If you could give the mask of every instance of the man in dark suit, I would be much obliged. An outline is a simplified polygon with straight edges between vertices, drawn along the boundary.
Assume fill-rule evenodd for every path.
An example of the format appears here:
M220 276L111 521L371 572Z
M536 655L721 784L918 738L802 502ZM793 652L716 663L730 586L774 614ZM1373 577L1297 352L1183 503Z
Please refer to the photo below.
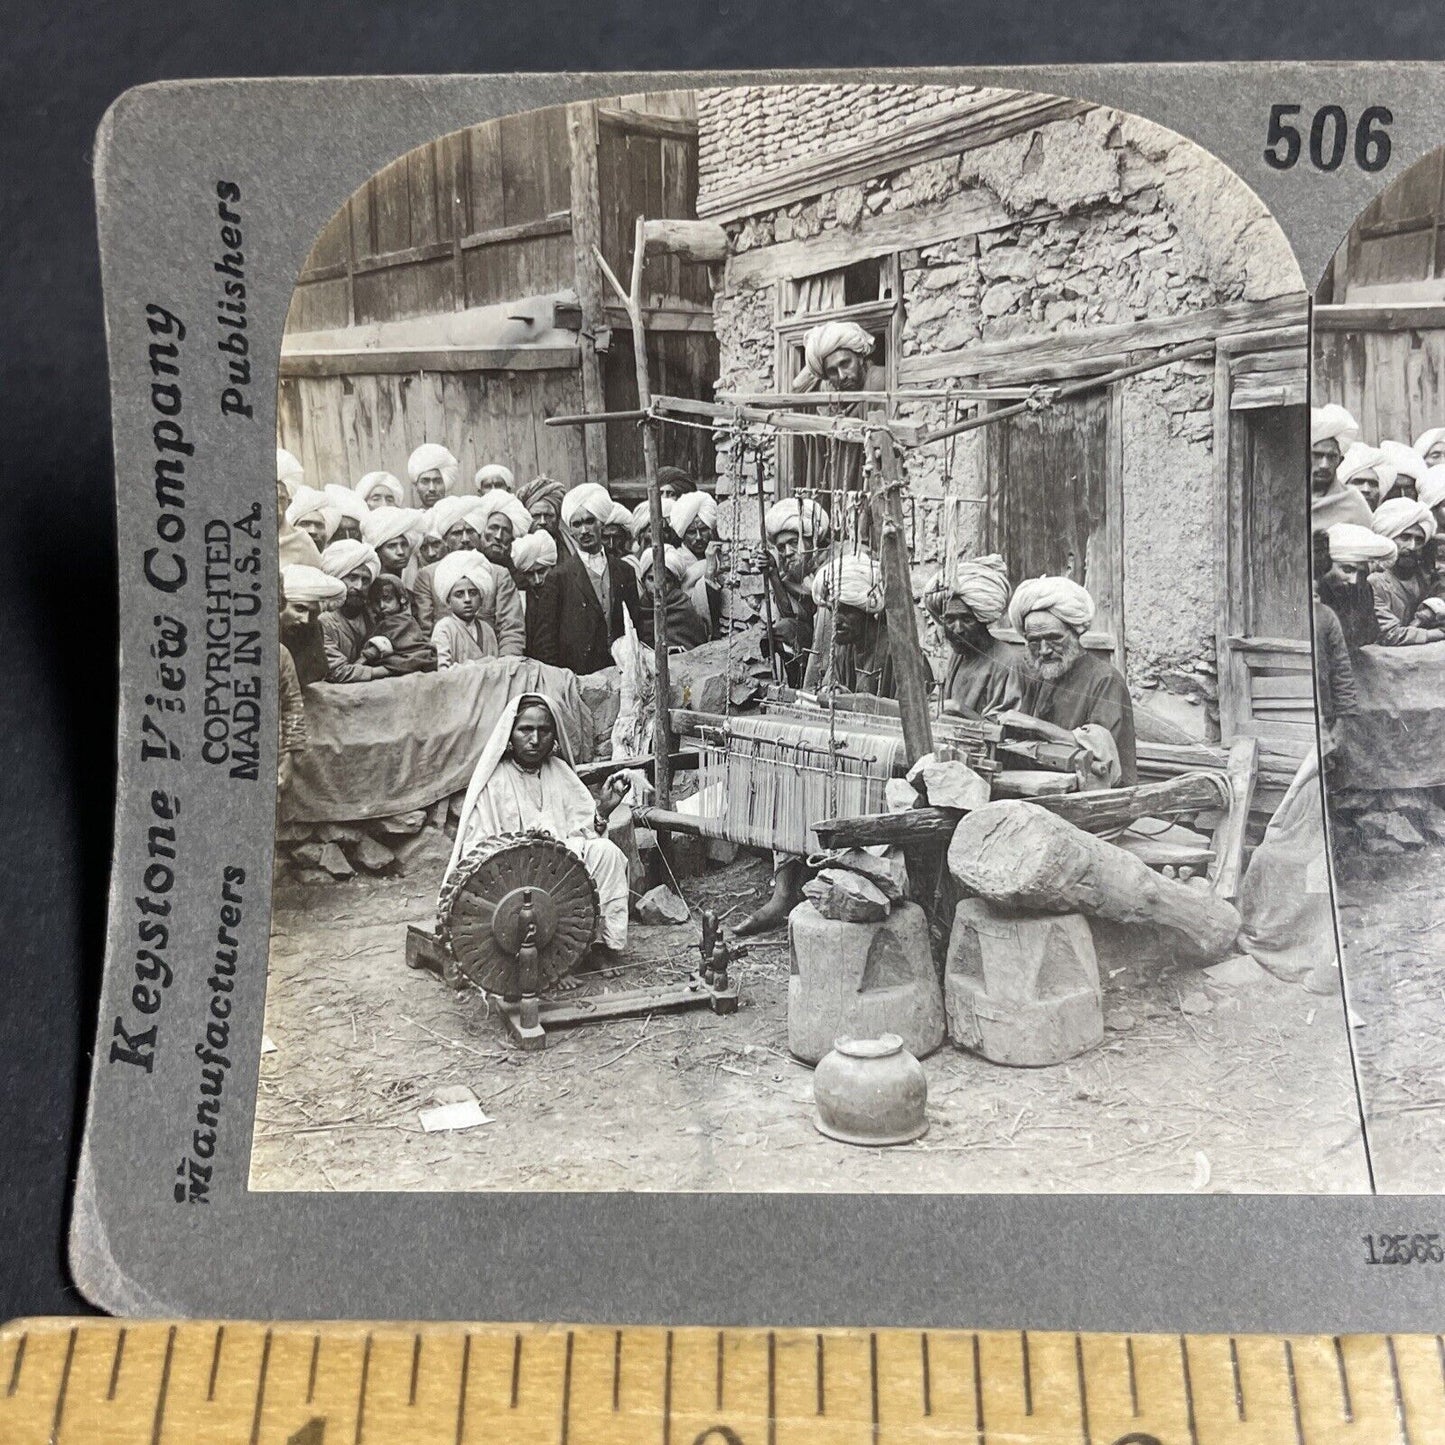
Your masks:
M528 607L536 611L535 619L529 614L530 654L541 662L570 669L581 676L612 666L611 643L624 633L624 609L638 625L640 607L636 575L628 563L608 555L602 545L602 529L612 510L612 500L605 488L591 482L572 489L563 501L562 518L577 551L564 550L547 581L529 598Z

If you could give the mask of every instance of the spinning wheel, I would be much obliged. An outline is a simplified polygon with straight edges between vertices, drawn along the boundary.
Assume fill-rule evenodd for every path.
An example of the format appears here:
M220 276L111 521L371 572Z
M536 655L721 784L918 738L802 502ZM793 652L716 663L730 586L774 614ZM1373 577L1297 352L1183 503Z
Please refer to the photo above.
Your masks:
M439 936L448 947L455 969L478 987L509 1001L544 990L575 968L594 939L599 913L596 888L581 860L560 842L543 834L512 834L486 839L464 855L438 898Z

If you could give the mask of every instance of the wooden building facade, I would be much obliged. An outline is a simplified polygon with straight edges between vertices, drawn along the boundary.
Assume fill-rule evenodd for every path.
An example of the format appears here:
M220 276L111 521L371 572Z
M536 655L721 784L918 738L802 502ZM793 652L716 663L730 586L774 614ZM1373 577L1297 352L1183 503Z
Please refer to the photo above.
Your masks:
M586 479L610 483L621 497L641 492L641 441L636 427L546 428L549 415L636 406L633 341L625 314L610 298L591 250L596 245L619 276L629 274L636 217L693 217L698 187L697 126L691 93L677 92L581 103L501 118L433 141L394 161L360 188L321 233L297 282L283 343L278 414L279 443L297 454L312 482L353 482L368 470L385 469L403 477L409 452L424 441L442 442L459 457L466 477L488 461L510 466L520 481L543 472L572 483ZM711 399L717 368L708 267L659 256L646 263L647 343L655 391ZM663 461L704 477L713 470L713 449L705 433L672 430L662 439Z

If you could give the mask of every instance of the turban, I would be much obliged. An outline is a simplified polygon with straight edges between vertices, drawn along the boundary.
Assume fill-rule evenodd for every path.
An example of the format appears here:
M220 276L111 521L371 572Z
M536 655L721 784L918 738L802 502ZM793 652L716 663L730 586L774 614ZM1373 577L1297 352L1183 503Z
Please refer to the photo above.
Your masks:
M1358 439L1360 429L1352 416L1344 407L1330 402L1323 407L1311 408L1310 419L1310 433L1311 445L1330 439L1336 439L1343 447Z
M1393 541L1369 528L1347 523L1337 523L1327 529L1330 556L1333 561L1347 563L1360 563L1374 561L1392 562L1399 551Z
M1375 510L1372 521L1373 528L1380 536L1394 540L1413 526L1419 525L1423 526L1427 540L1435 535L1437 526L1431 510L1419 501L1413 501L1406 498L1393 498L1384 502Z
M1006 565L1000 555L993 554L981 558L960 561L957 565L951 583L941 571L925 592L925 603L935 616L941 616L944 603L949 596L957 596L983 624L992 624L1002 617L1008 605L1010 590Z
M449 495L440 499L431 510L436 534L441 537L464 520L469 521L479 532L486 518L482 512L483 499L477 496L457 496Z
M309 565L293 564L281 568L282 593L285 600L292 603L328 603L342 600L346 594L345 585L339 579Z
M663 551L665 568L681 580L686 578L690 566L696 560L682 548L666 544ZM654 548L647 548L638 559L638 577L648 574L654 559Z
M784 532L795 531L801 536L824 541L830 533L830 523L826 510L814 500L790 497L773 504L767 508L764 518L765 530L770 540Z
M370 514L363 500L351 489L336 483L326 484L324 491L327 501L323 511L323 516L326 522L326 535L329 540L335 532L342 518L348 517L362 525Z
M549 500L560 509L562 501L566 494L566 484L545 475L540 475L517 488L516 495L523 505L529 508L535 503L545 500Z
M343 541L330 544L321 554L321 569L331 577L343 579L360 568L365 568L369 575L368 581L374 581L380 573L380 564L375 550L364 542Z
M669 486L679 495L689 494L697 491L697 483L688 473L679 468L670 466L658 467L657 477L660 488Z
M644 499L630 513L630 528L634 538L638 538L644 529L650 527L652 519L649 499ZM661 507L665 525L670 525L678 500L663 498Z
M479 505L477 512L480 526L485 526L487 521L498 512L507 517L511 524L514 538L524 535L532 529L532 518L525 506L509 491L493 487L478 498Z
M1389 471L1385 452L1358 441L1350 444L1345 451L1336 473L1338 482L1345 483L1366 472L1374 472L1378 477L1380 468L1385 465Z
M370 546L377 549L410 533L421 530L426 514L420 510L387 506L383 506L367 513L362 523L363 540Z
M839 350L850 350L865 358L872 356L875 345L874 338L856 322L826 322L811 328L804 341L805 368L794 380L794 388L820 385L825 378L825 365L828 358Z
M408 476L414 482L425 472L435 470L440 472L449 493L454 491L460 477L460 467L456 458L446 447L433 443L427 443L418 447L410 456L407 463Z
M570 527L583 516L589 516L604 524L612 512L612 499L606 488L596 483L583 483L567 493L561 507L562 521Z
M631 529L633 513L624 503L614 502L612 511L604 525L609 526L622 526Z
M696 521L700 520L716 534L718 517L718 508L714 497L700 491L693 491L678 497L674 502L669 520L675 533L681 538Z
M405 499L405 490L401 482L393 474L383 471L375 471L366 474L358 481L354 489L356 495L364 501L368 499L373 490L379 487L384 488L390 498L390 505L400 507Z
M474 484L480 492L491 489L500 488L510 493L514 487L515 480L513 472L508 468L499 464L488 464L483 466L475 473Z
M1395 476L1402 475L1418 482L1424 478L1427 468L1422 456L1415 449L1400 442L1387 440L1380 443L1379 450L1385 463L1395 474L1388 479L1382 477L1382 490L1387 490Z
M437 526L435 511L434 507L421 512L419 517L418 528L421 537L441 540L443 535Z
M1427 430L1417 437L1413 445L1413 449L1422 459L1435 444L1445 438L1445 427L1438 427Z
M1445 500L1445 464L1430 467L1418 484L1417 489L1418 499L1421 504L1433 510Z
M1023 633L1025 620L1031 612L1050 611L1062 622L1080 634L1086 631L1095 614L1095 603L1085 588L1068 578L1044 576L1021 582L1008 606L1010 625L1017 631Z
M830 562L813 576L811 587L813 599L820 606L852 606L873 614L881 612L884 604L881 574L875 561L867 553L854 553Z
M511 554L513 567L521 572L541 565L554 566L558 560L555 540L545 528L538 528L526 535L517 537L512 543Z
M461 550L447 555L438 562L433 577L434 595L439 603L445 605L454 587L465 578L471 580L481 593L484 605L495 598L497 583L496 571L482 553L472 550Z
M327 520L326 511L333 506L332 499L323 491L303 485L299 485L286 511L285 518L288 525L294 527L301 521L314 516Z
M277 481L285 485L289 494L294 496L295 490L301 486L304 480L304 470L299 460L288 450L277 447Z

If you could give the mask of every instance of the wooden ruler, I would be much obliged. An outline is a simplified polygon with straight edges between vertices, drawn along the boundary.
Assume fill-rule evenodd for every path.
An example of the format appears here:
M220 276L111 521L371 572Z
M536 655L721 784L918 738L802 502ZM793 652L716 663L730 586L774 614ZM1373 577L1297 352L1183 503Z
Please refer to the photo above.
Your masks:
M1445 1440L1445 1344L1437 1336L1132 1336L1018 1332L608 1328L547 1326L154 1322L55 1319L14 1323L0 1331L0 1441L5 1445L515 1445L794 1445L1226 1445L1427 1445Z

